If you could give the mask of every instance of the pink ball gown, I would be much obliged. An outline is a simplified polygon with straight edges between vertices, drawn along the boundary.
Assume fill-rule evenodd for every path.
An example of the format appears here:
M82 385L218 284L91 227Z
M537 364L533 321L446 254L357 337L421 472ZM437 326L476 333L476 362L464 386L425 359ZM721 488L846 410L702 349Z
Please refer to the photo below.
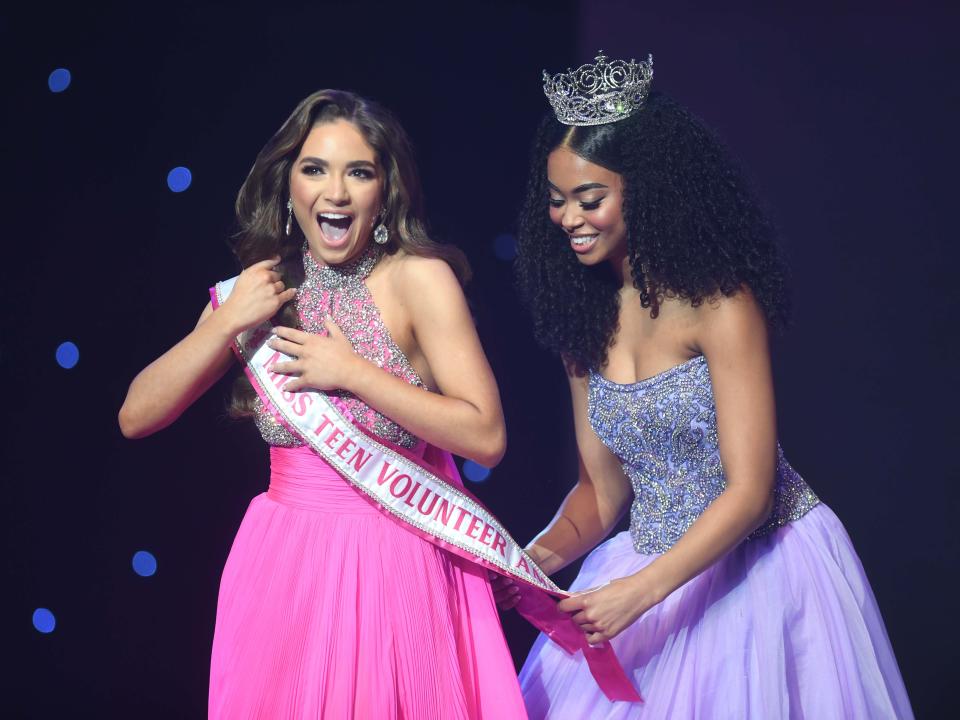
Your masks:
M221 580L211 664L209 712L210 718L453 719L506 719L527 717L485 571L419 538L378 508L258 405L255 420L270 448L271 472L269 489L252 500L231 549ZM358 261L342 267L321 267L304 251L306 278L296 298L302 328L320 333L324 317L330 316L349 338L358 353L413 385L424 385L385 328L364 281L381 255L374 245ZM375 434L439 463L445 456L347 393L331 393L344 413Z

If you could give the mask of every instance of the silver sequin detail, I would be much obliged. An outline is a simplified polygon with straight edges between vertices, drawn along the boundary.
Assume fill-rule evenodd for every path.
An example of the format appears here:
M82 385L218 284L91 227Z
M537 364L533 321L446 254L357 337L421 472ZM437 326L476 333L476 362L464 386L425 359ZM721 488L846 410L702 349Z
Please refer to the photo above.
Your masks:
M598 436L620 459L633 488L634 498L630 513L630 529L635 550L642 554L664 553L683 535L706 508L725 488L725 478L720 458L715 404L706 358L699 356L649 379L626 385L611 382L595 372L589 373L588 414L591 425ZM774 490L774 508L768 520L749 537L758 537L801 517L820 502L817 496L789 464L778 445L777 475Z
M338 266L319 266L305 245L303 251L305 281L298 289L296 301L301 329L314 334L326 334L323 324L325 317L331 317L349 340L357 353L387 371L416 386L425 388L423 381L390 335L364 282L384 253L381 247L372 243L356 261ZM348 392L336 389L327 393L347 415L379 437L409 449L416 447L419 439ZM295 447L303 444L269 413L258 398L255 402L255 422L265 441L271 445L283 447Z

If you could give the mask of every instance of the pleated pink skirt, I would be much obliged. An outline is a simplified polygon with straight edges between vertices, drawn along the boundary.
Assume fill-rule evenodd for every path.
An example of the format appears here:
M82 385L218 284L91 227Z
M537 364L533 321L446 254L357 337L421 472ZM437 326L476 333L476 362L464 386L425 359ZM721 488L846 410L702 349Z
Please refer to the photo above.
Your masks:
M308 448L272 448L270 489L252 500L230 552L221 581L211 664L209 712L210 718L333 718L388 719L526 718L526 713L485 572L417 537L373 505Z

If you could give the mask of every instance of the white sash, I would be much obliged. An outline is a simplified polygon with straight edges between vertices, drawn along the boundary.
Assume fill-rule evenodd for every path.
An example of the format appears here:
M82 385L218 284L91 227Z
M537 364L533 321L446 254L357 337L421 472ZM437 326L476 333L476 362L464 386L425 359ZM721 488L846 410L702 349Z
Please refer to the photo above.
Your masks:
M380 507L417 530L489 566L504 574L557 596L568 596L548 578L488 510L467 492L441 476L438 470L414 458L399 447L372 435L351 422L325 393L314 390L284 391L282 386L292 377L272 372L273 364L293 359L269 347L266 342L274 336L271 325L267 322L238 335L233 348L243 363L257 393L277 419L325 460L356 488L375 501ZM235 278L217 284L215 288L217 307L226 300L234 286Z

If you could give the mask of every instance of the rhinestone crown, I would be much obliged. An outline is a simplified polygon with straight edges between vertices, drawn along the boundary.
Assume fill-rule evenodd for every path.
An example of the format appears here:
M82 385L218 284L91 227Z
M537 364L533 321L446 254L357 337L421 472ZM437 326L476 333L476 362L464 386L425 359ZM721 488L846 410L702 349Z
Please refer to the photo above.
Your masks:
M558 121L566 125L585 126L604 124L618 121L631 115L642 106L647 97L653 74L653 59L651 54L647 60L638 63L632 59L628 62L621 60L610 60L600 51L594 64L586 64L576 69L553 75L543 72L544 90Z

